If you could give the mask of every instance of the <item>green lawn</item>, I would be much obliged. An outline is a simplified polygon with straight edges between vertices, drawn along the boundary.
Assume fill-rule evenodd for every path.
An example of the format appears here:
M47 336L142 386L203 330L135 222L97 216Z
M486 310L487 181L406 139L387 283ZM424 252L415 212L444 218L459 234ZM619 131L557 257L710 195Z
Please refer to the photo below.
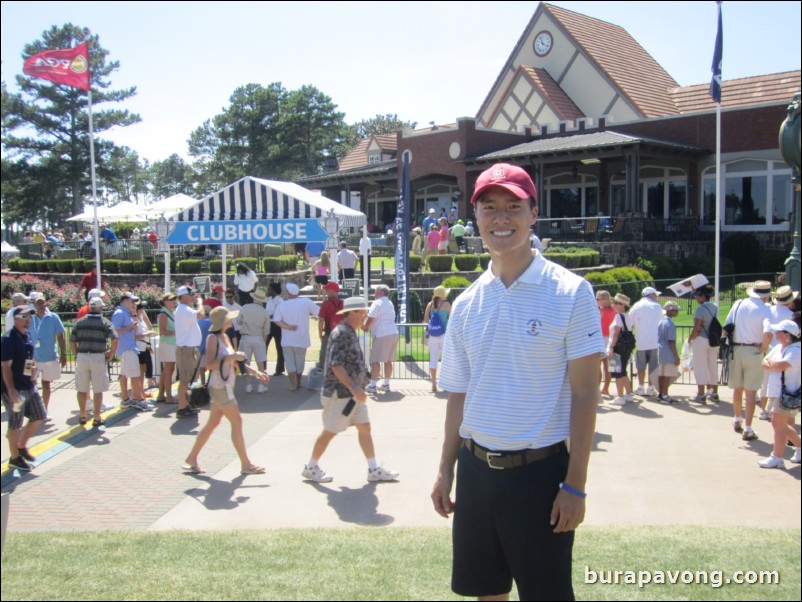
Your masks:
M450 531L446 528L349 528L236 532L129 532L9 533L2 565L2 600L462 600L450 591ZM574 553L574 585L578 599L619 600L800 600L800 528L758 529L666 526L662 527L582 527L578 533ZM737 571L775 571L780 584L739 585L725 582ZM658 571L665 571L666 584L626 584L628 578L646 577L638 571L652 571L651 579L660 579ZM709 571L707 584L681 583L699 571ZM607 571L621 571L617 585L598 582L616 574Z

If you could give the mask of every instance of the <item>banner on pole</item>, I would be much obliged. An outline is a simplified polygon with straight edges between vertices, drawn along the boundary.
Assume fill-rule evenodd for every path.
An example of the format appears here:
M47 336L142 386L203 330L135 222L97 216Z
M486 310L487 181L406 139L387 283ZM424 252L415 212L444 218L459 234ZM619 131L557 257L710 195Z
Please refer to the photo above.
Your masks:
M713 61L711 67L713 74L710 85L709 94L716 103L721 103L722 71L723 49L723 36L722 25L721 2L717 2L718 12L718 22Z
M74 48L43 51L30 57L24 62L23 71L26 75L85 90L90 90L90 68L88 52L88 42L84 42Z
M398 323L403 324L408 323L409 314L408 310L409 306L408 288L409 280L409 268L408 237L407 233L410 216L409 209L410 205L409 182L409 153L405 152L403 156L401 186L398 203L398 208L395 223L396 245L395 261L396 273L396 282L398 306ZM410 331L407 329L407 338Z

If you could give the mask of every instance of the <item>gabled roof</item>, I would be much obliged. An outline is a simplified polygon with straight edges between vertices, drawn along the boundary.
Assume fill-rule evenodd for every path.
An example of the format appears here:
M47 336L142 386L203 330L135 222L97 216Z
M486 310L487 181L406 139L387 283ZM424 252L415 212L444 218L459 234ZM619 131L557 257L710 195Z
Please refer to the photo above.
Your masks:
M539 139L517 145L497 151L464 159L466 163L475 162L493 162L501 160L513 160L517 158L536 156L561 156L616 149L621 147L638 146L667 149L678 152L697 154L705 154L709 151L694 146L610 131L595 132Z
M722 109L734 108L766 104L789 103L795 92L799 91L802 81L802 71L793 71L722 81ZM680 114L714 110L715 104L709 94L709 83L675 88L669 92Z
M350 169L368 164L368 151L373 141L377 144L383 153L394 155L397 151L397 133L387 134L373 135L362 140L348 152L339 165L339 170L341 171Z
M541 68L521 67L520 69L524 72L536 88L542 98L546 101L561 120L574 120L585 117L583 113L569 97L565 93L546 70Z
M389 176L395 179L398 167L398 163L397 159L389 160L368 165L363 165L345 170L341 170L309 175L299 178L298 183L307 186L323 186L343 183L351 181L361 181L367 179L384 179Z
M673 114L677 111L668 93L669 89L677 87L677 83L649 53L622 27L550 4L542 3L541 5L565 31L585 52L588 59L597 64L612 82L644 117L654 117Z

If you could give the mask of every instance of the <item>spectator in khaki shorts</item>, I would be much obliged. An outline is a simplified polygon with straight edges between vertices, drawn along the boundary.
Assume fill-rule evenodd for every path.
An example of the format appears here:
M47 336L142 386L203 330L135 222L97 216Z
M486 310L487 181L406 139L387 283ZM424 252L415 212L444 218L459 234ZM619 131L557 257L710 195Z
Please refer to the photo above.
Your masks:
M35 310L31 323L31 334L34 345L34 356L42 378L42 397L46 409L48 408L51 394L50 383L57 380L61 377L61 369L65 367L67 361L65 329L59 316L47 309L47 301L43 295L37 298L34 304Z
M195 417L197 411L189 405L188 390L192 380L199 367L199 349L202 338L202 334L197 322L205 316L201 298L188 286L182 286L176 292L179 303L174 313L176 345L176 366L179 372L178 405L177 418Z
M112 323L101 315L105 304L99 296L89 301L89 314L74 324L70 337L70 345L76 360L75 379L81 426L87 424L86 406L90 385L93 392L94 419L93 426L102 426L104 422L101 417L103 394L109 387L107 364L116 353L118 342L118 335ZM110 340L110 346L107 350L107 344Z

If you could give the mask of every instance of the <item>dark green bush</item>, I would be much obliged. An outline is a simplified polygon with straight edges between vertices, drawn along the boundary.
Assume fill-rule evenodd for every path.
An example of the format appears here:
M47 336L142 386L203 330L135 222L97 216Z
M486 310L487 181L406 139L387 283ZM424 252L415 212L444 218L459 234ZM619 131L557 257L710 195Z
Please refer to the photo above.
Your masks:
M650 273L657 280L665 279L680 278L684 276L681 263L668 257L662 256L650 256L646 257L638 257L636 263L638 267Z
M621 287L614 278L607 273L609 271L601 271L599 272L590 272L585 277L596 290L607 290L613 296L621 291Z
M16 272L21 271L20 262L22 261L19 257L14 257L9 260L9 269L14 272Z
M136 260L131 262L132 264L132 273L137 274L148 274L152 273L153 262L147 260Z
M250 257L241 257L243 258L232 259L231 263L235 266L235 270L237 264L242 263L246 265L252 270L256 272L260 272L259 260L258 258Z
M449 272L452 270L453 260L453 256L449 255L432 255L427 258L427 264L431 272Z
M711 280L715 272L715 257L711 255L696 255L687 258L683 261L682 268L682 273L688 275L700 273L706 275ZM727 275L736 273L733 261L721 256L720 263L720 274Z
M120 260L114 259L107 259L103 261L101 268L103 272L110 274L116 274L120 273L119 268L120 264Z
M489 266L491 259L491 257L489 253L485 253L480 255L479 256L479 260L482 270L487 270Z
M422 259L420 255L409 255L409 272L419 272L422 264Z
M457 255L453 258L458 271L468 272L471 271L475 271L479 264L479 259L477 255L473 254L466 254L462 255Z
M409 305L408 303L409 313L407 316L408 323L420 323L423 318L424 309L422 305L420 297L416 291L409 291L408 293ZM394 306L397 316L399 311L397 290L393 289L390 294L390 299Z
M87 260L83 259L72 259L72 268L75 273L79 273L88 272L90 268L86 266ZM94 264L94 260L90 263Z
M196 274L200 273L202 264L202 260L198 259L186 259L178 261L177 268L178 273L185 274Z
M783 251L772 249L766 249L761 252L759 264L760 266L759 273L768 273L781 272L785 271L785 262L791 251Z

